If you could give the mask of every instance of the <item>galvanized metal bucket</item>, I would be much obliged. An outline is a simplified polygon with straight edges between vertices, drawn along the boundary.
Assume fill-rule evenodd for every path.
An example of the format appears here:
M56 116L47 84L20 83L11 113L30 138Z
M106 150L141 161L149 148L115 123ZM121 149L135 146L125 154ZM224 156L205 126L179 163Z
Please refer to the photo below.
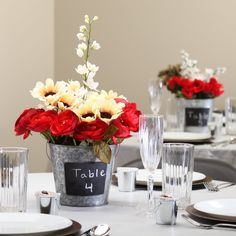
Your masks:
M210 120L212 115L213 107L213 99L190 99L178 98L177 101L177 119L180 126L182 127L183 131L190 132L204 133L208 133L209 132L208 123Z
M76 176L79 171L83 171L83 166L87 163L93 163L99 165L98 163L102 163L99 159L95 157L90 146L82 146L84 147L76 146L69 146L65 145L49 144L50 153L52 164L53 173L56 187L56 191L61 194L60 201L61 205L72 206L80 206L84 207L97 206L104 205L108 203L108 199L109 191L114 163L118 150L118 145L111 145L112 155L111 162L110 164L106 164L105 169L106 171L102 172L105 179L104 191L102 194L87 196L83 194L70 194L67 186L66 185L67 181L66 170L66 165L76 165L77 167ZM75 187L77 183L75 181L75 185L71 187ZM77 181L83 181L81 178ZM83 178L86 175L82 175ZM77 188L75 191L79 191ZM70 170L74 170L73 168Z

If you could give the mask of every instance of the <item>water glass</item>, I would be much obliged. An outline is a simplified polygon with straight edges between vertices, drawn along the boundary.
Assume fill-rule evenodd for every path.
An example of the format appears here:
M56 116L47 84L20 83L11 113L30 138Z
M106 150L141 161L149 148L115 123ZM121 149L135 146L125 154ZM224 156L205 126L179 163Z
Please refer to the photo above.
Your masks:
M0 147L0 212L22 212L26 211L27 189L27 173L28 153L28 148L12 147Z
M147 186L148 190L148 203L147 212L146 212L148 217L152 217L154 212L154 207L153 188L154 182L153 175L160 161L161 156L162 152L163 138L163 117L159 115L152 115L144 114L139 116L139 133L140 147L140 151L142 162L145 168L148 172Z
M150 101L150 106L153 113L154 114L158 114L159 111L161 106L161 101L162 89L163 83L162 85L162 80L158 79L150 81L148 89Z
M189 204L191 200L192 182L193 169L194 161L193 155L194 145L190 144L178 143L165 143L163 146L162 169L162 190L164 195L172 196L177 201L178 207L183 209Z
M226 99L225 103L225 107L226 123L226 133L230 135L236 135L236 97L230 97Z

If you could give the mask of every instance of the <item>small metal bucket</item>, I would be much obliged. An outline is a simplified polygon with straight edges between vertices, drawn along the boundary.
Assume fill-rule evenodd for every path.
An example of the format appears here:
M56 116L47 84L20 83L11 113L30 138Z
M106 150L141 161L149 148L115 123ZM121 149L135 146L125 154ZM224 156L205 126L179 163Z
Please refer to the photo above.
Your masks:
M60 201L61 205L72 206L97 206L104 205L108 203L108 197L115 157L118 151L118 145L111 145L112 154L111 163L106 165L106 170L103 174L105 175L105 179L104 192L97 195L87 196L83 193L84 194L78 194L70 193L70 189L66 185L67 180L65 171L66 169L66 165L74 164L78 166L76 170L81 170L86 163L103 163L93 155L92 147L86 146L81 147L79 146L71 146L63 145L49 144L50 151L54 177L56 188L56 192L61 193ZM72 188L76 188L78 182L74 181L74 187L72 182Z

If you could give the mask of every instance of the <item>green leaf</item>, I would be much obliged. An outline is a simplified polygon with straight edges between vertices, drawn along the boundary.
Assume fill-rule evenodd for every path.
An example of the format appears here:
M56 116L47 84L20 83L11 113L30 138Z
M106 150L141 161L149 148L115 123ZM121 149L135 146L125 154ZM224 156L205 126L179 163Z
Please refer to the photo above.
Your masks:
M101 142L94 143L93 147L93 151L96 156L103 162L107 164L109 164L111 160L111 157L112 153L110 147L107 143L101 141Z
M107 139L110 139L116 132L118 130L116 126L112 125L111 124L108 128L108 129L104 137L105 141Z

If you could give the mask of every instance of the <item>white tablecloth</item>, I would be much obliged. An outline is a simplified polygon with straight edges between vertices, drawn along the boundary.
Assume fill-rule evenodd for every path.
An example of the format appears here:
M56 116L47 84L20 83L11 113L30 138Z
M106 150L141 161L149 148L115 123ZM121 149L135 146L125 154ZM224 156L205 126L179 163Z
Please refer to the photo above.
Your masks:
M147 219L143 216L138 216L136 210L137 204L141 201L146 201L147 195L146 191L141 190L137 190L134 192L119 192L116 186L112 185L110 190L109 203L108 205L97 207L69 207L61 206L60 215L72 219L81 223L82 227L82 231L87 229L99 223L108 223L111 227L111 236L120 236L124 235L145 236L143 235L152 236L160 235L177 236L202 236L200 235L209 236L222 236L222 234L228 236L235 235L236 231L209 230L205 230L194 227L182 219L181 215L182 211L178 212L177 224L175 226L161 225L157 225L154 219ZM40 190L55 191L54 183L52 173L40 173L36 174L29 174L28 195L28 203L27 212L36 212L36 207L35 192ZM235 198L236 186L235 186L220 190L219 192L210 192L205 189L199 190L194 190L192 193L192 202L194 203L203 200L221 198Z

